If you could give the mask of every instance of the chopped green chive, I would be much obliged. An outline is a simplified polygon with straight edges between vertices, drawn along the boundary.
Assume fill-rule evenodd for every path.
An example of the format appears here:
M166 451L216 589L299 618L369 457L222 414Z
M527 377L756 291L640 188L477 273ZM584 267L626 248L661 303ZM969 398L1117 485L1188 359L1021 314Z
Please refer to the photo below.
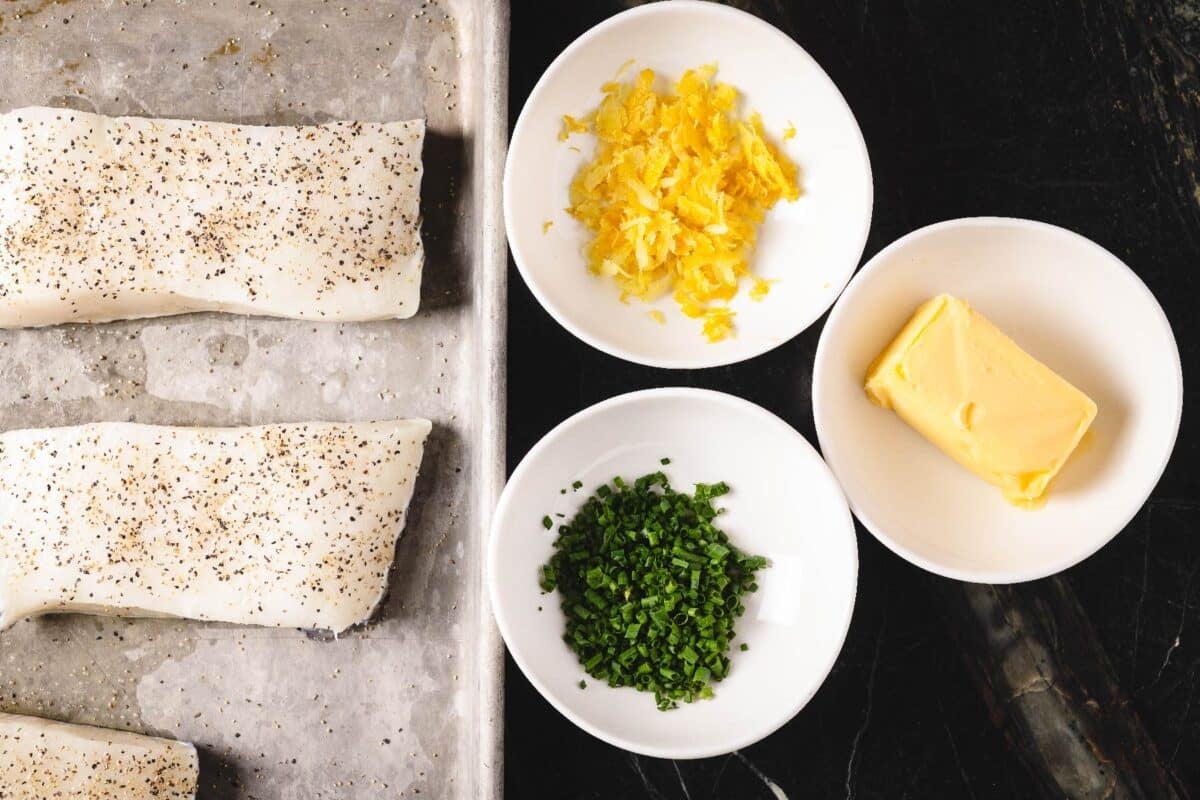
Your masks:
M713 696L711 685L727 676L736 618L744 614L743 594L755 590L754 573L767 565L766 559L741 553L714 523L721 510L713 508L713 500L729 492L728 484L697 484L693 495L674 491L661 471L630 481L618 477L587 499L577 514L559 527L551 560L542 567L539 580L544 591L559 590L566 619L564 641L574 650L586 673L613 686L631 686L654 694L659 710Z
M663 465L669 465L671 462L670 458L666 457L664 457L660 459L660 463Z
M549 530L553 528L553 522L549 515L543 517L542 521L542 525L545 529Z

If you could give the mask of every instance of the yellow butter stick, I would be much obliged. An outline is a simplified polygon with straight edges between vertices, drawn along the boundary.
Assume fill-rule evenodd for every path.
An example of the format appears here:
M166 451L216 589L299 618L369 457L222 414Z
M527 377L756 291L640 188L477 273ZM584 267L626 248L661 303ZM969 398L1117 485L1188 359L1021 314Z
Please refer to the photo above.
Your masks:
M1008 500L1027 507L1036 503L1073 452L1096 416L1097 406L1088 396L1031 356L963 300L940 294L920 306L906 325L869 368L864 390L875 405L894 410L902 419L970 471L1000 488Z

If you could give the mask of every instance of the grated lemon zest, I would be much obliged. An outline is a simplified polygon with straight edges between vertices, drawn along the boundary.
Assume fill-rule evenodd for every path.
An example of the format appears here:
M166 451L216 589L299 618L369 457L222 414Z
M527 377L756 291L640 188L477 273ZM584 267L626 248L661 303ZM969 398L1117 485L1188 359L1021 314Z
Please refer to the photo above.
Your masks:
M547 234L550 230L554 224L552 220L547 220L543 222L542 227L543 234Z
M750 299L757 302L761 302L769 293L771 285L777 281L773 280L763 279L756 276L753 279L753 284L749 292Z
M589 129L589 123L587 118L582 119L577 119L569 115L563 115L562 120L562 128L558 137L560 141L566 141L572 134L579 133L586 133Z
M602 87L604 97L596 109L581 119L564 116L560 140L578 132L590 131L598 138L593 158L580 169L571 183L569 213L585 225L593 236L585 251L590 271L616 281L624 303L631 298L650 300L670 292L686 316L702 321L702 332L711 343L732 335L734 314L726 305L738 292L740 280L750 274L748 259L755 246L758 225L779 199L794 201L800 196L797 167L765 139L761 118L756 113L740 120L734 112L740 96L732 86L715 81L716 65L686 71L670 92L654 90L655 72L645 69L630 83L609 82ZM750 297L758 300L770 290L768 282L755 278Z

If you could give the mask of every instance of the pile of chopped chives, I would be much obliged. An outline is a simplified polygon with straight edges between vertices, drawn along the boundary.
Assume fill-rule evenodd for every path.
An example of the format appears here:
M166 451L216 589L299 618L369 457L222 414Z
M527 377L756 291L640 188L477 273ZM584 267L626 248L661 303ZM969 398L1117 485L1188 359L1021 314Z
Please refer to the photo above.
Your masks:
M654 694L659 710L713 695L712 684L728 675L735 620L744 613L743 594L757 589L753 573L767 565L765 558L740 553L713 523L719 513L712 501L730 491L726 483L697 484L694 495L675 492L662 472L655 472L628 483L619 477L597 489L573 518L559 527L553 556L541 569L540 584L545 591L559 590L566 619L565 639L588 674L615 687L631 686ZM546 516L542 525L551 529L553 522Z

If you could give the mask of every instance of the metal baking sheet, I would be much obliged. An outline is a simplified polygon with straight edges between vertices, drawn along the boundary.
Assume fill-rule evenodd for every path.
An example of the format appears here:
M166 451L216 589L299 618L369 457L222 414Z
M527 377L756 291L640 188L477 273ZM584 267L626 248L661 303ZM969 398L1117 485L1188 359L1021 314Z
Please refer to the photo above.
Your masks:
M180 621L61 616L21 622L0 637L0 709L191 740L201 749L201 798L499 797L501 790L501 652L481 580L486 523L503 478L504 244L498 206L505 135L508 5L488 0L79 0L9 0L0 7L0 110L37 104L122 114L266 124L299 124L338 119L428 119L422 204L427 255L420 312L412 320L343 325L206 314L97 325L0 332L0 428L62 425L107 419L191 426L423 416L434 422L407 528L399 544L389 595L374 621L331 642L299 632Z

